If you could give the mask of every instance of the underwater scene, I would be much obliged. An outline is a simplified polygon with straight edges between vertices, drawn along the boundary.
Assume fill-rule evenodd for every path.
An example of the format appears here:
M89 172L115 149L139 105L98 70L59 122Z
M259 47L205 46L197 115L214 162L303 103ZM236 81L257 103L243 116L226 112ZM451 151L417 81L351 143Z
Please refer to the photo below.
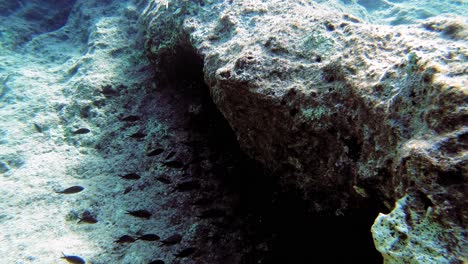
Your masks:
M86 264L310 264L314 263L457 264L468 263L466 182L468 169L468 0L0 0L0 264Z

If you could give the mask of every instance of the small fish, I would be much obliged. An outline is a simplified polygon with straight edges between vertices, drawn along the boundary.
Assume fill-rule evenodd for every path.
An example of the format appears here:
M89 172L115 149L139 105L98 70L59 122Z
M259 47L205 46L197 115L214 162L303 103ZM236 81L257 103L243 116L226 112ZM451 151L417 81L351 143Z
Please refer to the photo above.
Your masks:
M165 184L170 184L172 181L166 176L160 176L156 177L156 179L157 180Z
M123 194L125 194L129 193L132 189L132 187L130 186L128 187L124 190Z
M134 115L128 115L130 116L123 117L121 120L121 121L130 122L134 122L140 120L140 116Z
M181 161L177 160L171 160L173 161L162 162L166 167L173 168L183 168L184 166L184 165Z
M182 240L182 236L181 235L176 233L177 234L172 235L169 237L161 241L162 244L159 246L169 245L173 245L178 243Z
M141 132L137 132L129 136L132 138L137 139L139 139L143 138L147 135L145 133Z
M176 153L177 152L173 151L167 155L165 159L168 160L173 157Z
M113 242L117 243L132 243L136 241L136 239L128 235L123 235L125 236L122 236L118 239Z
M160 148L156 148L156 149L150 151L146 153L146 156L155 156L160 154L165 151L163 150L165 149Z
M141 176L136 173L130 173L120 176L121 178L129 180L137 180L141 178Z
M186 248L182 250L176 254L173 255L177 257L178 258L184 258L191 255L192 254L197 251L197 248L193 247L189 247L187 248Z
M33 123L34 127L35 128L37 132L42 133L43 131L42 127L38 124L37 123Z
M199 189L201 185L200 184L198 180L191 180L183 182L182 182L178 184L173 189L181 192L190 191L192 190Z
M65 255L62 251L63 257L61 257L61 258L66 260L68 263L77 264L85 264L85 260L78 256L69 255Z
M72 194L80 192L85 189L83 188L85 187L79 186L74 186L70 187L62 191L59 191L55 193L64 194Z
M104 96L108 97L110 96L114 96L118 95L118 91L110 85L106 85L102 87L101 92Z
M152 261L148 264L164 264L166 263L162 260L155 260L153 261Z
M137 238L137 240L152 241L156 241L160 239L161 238L157 235L153 234L145 234Z
M78 129L72 132L74 134L86 134L90 132L91 131L87 128L82 128Z
M149 211L145 210L137 210L133 211L127 211L126 215L127 214L128 214L136 217L149 219L152 215Z
M78 222L79 223L83 222L93 224L97 223L98 221L89 211L85 210L82 214L81 217L77 217L80 219Z
M226 212L220 209L216 209L216 208L214 209L209 209L205 211L204 211L199 215L197 216L200 218L215 218L224 217L226 214Z
M98 220L94 217L90 215L91 216L87 216L79 218L80 220L79 219L78 223L83 222L91 224L94 224L98 222Z

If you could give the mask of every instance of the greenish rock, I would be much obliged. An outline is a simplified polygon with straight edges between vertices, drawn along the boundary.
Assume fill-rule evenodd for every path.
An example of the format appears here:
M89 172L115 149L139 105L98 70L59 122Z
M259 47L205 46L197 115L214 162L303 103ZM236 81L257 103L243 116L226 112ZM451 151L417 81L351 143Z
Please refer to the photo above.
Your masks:
M466 262L466 245L454 239L454 237L463 237L465 230L459 227L454 226L450 228L442 225L436 218L433 207L421 208L414 208L413 204L415 204L414 198L407 195L397 201L394 209L388 214L380 214L375 221L372 230L375 246L382 254L384 258L384 263L455 263L462 263Z

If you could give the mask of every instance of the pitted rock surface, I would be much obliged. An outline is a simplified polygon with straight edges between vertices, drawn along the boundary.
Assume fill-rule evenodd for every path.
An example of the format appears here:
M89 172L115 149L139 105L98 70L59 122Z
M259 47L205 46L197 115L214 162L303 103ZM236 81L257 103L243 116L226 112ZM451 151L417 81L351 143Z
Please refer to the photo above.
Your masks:
M400 26L371 25L356 17L327 7L324 3L273 0L269 1L169 1L166 5L150 4L144 14L148 26L147 41L148 54L160 73L170 79L183 54L191 53L203 61L205 79L213 100L233 129L243 150L281 178L285 186L300 190L316 212L343 214L349 209L384 205L391 210L396 200L405 197L408 204L403 212L410 220L413 214L423 215L446 232L441 237L432 237L435 247L448 247L443 259L450 262L467 261L465 231L467 216L464 206L464 189L467 172L466 141L467 64L466 23L463 18L444 19L436 17L419 24ZM410 258L415 255L428 255L421 244L413 243L411 248L401 248L406 253L387 257L392 248L383 245L391 224L373 226L374 241L388 263L404 263L411 260L422 263L425 258ZM429 226L408 222L409 232L398 240L423 234L421 230ZM410 232L417 225L419 232ZM376 223L383 223L380 216Z

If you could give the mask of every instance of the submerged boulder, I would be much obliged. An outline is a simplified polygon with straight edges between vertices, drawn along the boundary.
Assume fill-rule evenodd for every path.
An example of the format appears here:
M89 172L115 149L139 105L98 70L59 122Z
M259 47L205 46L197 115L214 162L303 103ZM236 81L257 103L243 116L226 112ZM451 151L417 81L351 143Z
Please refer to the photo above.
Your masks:
M280 178L284 185L301 191L315 212L341 214L352 208L385 207L393 212L378 217L372 229L376 246L388 263L424 263L428 261L456 262L467 261L465 230L468 215L464 209L464 186L467 173L466 145L468 132L466 125L467 79L466 34L447 35L446 30L435 30L432 25L444 25L435 18L421 24L398 26L371 25L349 14L327 8L326 4L307 1L201 1L169 1L163 6L152 0L144 13L147 29L147 51L162 81L171 82L188 67L203 67L204 76L213 100L235 132L242 149ZM465 32L465 23L457 23L457 32Z
M460 263L463 259L463 242L458 239L464 237L464 231L462 228L454 226L452 227L445 226L434 218L437 215L431 206L425 210L421 210L421 207L414 205L419 203L414 197L407 195L397 201L394 211L386 215L382 214L377 218L372 228L375 246L382 254L386 263ZM456 250L462 250L457 253Z

